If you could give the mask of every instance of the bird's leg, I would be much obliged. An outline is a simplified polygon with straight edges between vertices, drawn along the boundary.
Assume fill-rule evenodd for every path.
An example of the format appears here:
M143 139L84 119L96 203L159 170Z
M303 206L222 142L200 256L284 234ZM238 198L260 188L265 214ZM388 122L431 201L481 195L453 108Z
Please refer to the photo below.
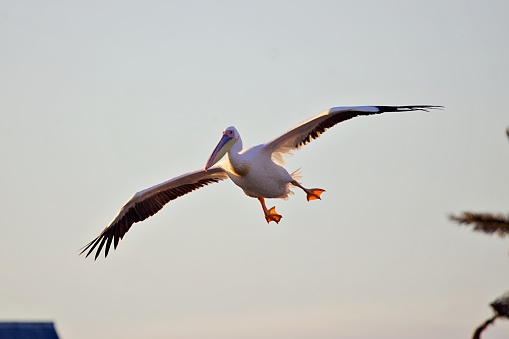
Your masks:
M299 183L295 180L294 179L291 183L291 184L300 188L307 194L307 201L316 200L321 200L320 196L325 190L317 188L313 188L309 189L305 188Z
M265 201L263 197L258 197L258 199L260 202L262 206L267 223L270 223L270 221L273 221L277 223L281 220L282 216L276 213L275 207L268 209L267 208L265 204Z

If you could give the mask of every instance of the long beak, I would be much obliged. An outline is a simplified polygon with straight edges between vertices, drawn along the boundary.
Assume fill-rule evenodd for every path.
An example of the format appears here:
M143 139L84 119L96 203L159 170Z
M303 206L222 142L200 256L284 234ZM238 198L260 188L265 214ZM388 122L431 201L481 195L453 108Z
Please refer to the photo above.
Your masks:
M231 147L230 141L232 141L233 137L225 135L223 135L219 142L210 156L205 166L205 171L207 170L219 161L228 151Z

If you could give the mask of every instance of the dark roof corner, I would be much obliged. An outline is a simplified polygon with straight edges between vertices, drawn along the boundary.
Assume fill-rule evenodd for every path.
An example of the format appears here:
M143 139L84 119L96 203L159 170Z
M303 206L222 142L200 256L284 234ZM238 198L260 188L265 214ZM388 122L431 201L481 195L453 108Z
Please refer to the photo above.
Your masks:
M59 339L56 331L53 322L0 322L0 338L5 339Z

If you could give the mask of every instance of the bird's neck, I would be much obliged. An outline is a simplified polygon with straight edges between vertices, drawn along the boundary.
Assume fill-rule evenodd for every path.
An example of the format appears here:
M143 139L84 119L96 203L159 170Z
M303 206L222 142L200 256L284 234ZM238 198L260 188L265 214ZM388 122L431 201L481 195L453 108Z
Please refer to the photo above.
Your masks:
M240 153L243 148L242 141L239 136L239 138L237 141L231 148L228 152L228 156L230 165L232 169L237 175L242 176L247 174L248 170L248 163Z

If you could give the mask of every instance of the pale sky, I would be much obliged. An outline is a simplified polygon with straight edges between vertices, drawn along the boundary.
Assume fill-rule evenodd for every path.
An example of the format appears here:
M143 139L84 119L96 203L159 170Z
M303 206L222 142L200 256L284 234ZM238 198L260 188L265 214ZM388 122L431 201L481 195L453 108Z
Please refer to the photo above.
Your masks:
M509 1L457 1L429 0L425 1L43 1L0 1L0 155L3 163L0 180L0 320L53 320L62 339L111 338L266 338L283 339L320 338L387 339L468 338L476 326L493 314L488 304L509 288L509 241L477 233L448 221L448 214L466 211L509 213L509 143L504 131L509 124ZM79 248L97 236L134 192L203 166L226 126L235 125L247 146L265 142L329 107L351 105L409 105L416 104L444 105L444 111L389 114L359 118L339 124L286 161L289 172L302 166L304 186L326 188L321 201L308 203L300 190L288 200L269 200L284 217L280 224L266 224L258 201L248 197L230 181L212 185L174 201L155 216L131 228L114 252L95 261L78 256ZM501 320L484 332L487 339L508 338L509 322Z

